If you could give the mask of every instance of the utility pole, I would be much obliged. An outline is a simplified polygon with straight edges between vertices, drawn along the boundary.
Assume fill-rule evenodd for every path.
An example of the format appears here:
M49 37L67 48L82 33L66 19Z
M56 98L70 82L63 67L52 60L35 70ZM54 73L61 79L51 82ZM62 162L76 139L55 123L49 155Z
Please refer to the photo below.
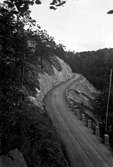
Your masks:
M112 73L113 69L110 70L109 83L109 88L108 92L107 105L106 115L105 128L106 133L107 131L108 119L109 107L110 99L111 89L112 77Z

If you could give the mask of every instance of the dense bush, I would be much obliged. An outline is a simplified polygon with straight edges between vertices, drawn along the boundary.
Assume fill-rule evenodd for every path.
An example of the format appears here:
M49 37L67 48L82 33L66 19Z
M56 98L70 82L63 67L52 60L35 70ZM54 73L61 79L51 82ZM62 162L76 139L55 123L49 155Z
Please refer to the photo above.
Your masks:
M40 114L41 110L39 108L35 107L28 101L26 101L28 95L35 95L35 88L39 88L38 77L38 72L46 72L53 73L52 65L56 66L57 70L61 70L60 64L55 60L49 58L55 55L56 49L57 46L53 38L48 35L47 32L43 31L38 27L36 32L32 30L32 27L35 26L35 22L30 16L29 4L30 6L36 1L12 0L5 0L2 6L0 2L0 125L1 147L1 154L7 154L11 149L18 148L22 152L29 167L35 167L39 166L41 167L60 166L62 167L67 166L67 162L65 158L64 148L47 114L48 113ZM35 41L36 45L35 50L28 47L28 40ZM25 28L26 22L29 28L25 31L24 26Z
M21 103L21 99L23 98L23 94L21 95L22 89L25 94L25 86L27 89L28 93L33 94L35 93L35 87L39 88L39 84L37 80L39 72L46 72L50 74L50 75L54 73L52 66L53 65L59 70L61 70L61 67L56 58L51 58L56 56L57 46L53 38L48 35L46 31L42 31L40 27L36 25L35 21L30 17L30 11L29 6L34 4L35 0L29 1L25 1L21 0L19 1L5 0L2 5L0 3L0 87L2 103L6 101L7 108L13 107L17 106L17 104ZM28 47L28 40L35 43L35 47L33 48ZM29 26L27 30L25 30L25 25ZM35 31L33 30L34 26L37 30ZM16 100L13 104L14 96Z
M15 110L14 112L11 112L6 115L4 115L4 119L6 120L7 124L4 124L4 120L0 118L0 125L1 133L4 134L0 136L2 136L2 152L3 154L7 154L9 150L16 148L18 148L23 154L26 161L28 165L28 167L37 167L35 166L45 167L49 166L50 167L56 166L65 167L67 166L67 161L65 156L65 152L62 151L62 145L60 139L55 130L53 126L51 121L48 116L47 113L41 113L40 109L36 107L35 107L29 102L30 103L27 102L23 104L19 110Z

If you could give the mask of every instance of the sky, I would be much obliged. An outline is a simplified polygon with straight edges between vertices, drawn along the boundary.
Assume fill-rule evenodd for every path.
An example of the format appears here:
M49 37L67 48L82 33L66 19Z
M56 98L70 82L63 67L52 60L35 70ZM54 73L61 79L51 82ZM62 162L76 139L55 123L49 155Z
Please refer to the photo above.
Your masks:
M31 9L32 11L31 15L43 29L47 30L48 34L54 37L56 42L57 43L61 43L65 46L66 46L67 50L74 50L75 52L92 50L96 50L104 48L113 48L113 14L109 15L106 13L111 9L113 9L113 0L67 0L67 2L63 7L59 7L58 9L54 11L49 9L49 4L50 0L42 0L42 5L38 6L33 6Z

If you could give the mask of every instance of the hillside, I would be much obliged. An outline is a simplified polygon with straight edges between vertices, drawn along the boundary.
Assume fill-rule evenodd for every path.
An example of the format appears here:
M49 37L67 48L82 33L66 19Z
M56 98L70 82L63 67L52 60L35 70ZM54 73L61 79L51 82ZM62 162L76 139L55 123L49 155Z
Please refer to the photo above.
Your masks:
M106 48L102 49L94 51L89 51L74 53L76 52L67 51L66 55L62 57L64 61L68 63L72 69L73 72L82 74L83 76L87 78L87 80L91 82L95 87L95 88L99 90L100 92L96 98L92 100L91 104L93 105L94 110L92 110L93 114L101 121L100 127L101 129L101 133L102 141L104 141L104 135L105 133L109 134L110 141L110 145L113 149L113 83L112 85L113 80L111 70L112 72L113 66L113 49L111 48ZM74 102L71 103L74 103L75 101L75 109L77 104L78 105L76 102L79 98L80 97L87 99L88 97L79 91L75 91L73 94L73 96L71 92L70 93ZM81 103L83 104L79 105L79 108L83 109L82 108L86 107L86 103L84 107L84 100L81 101ZM107 122L106 119L106 112L107 106L108 108L108 113ZM110 95L109 102L108 101L108 93L110 89ZM109 87L110 79L111 77L111 86L109 90ZM78 93L78 99L75 98L75 97ZM109 106L106 105L109 103ZM88 104L89 106L89 102L88 100Z
M43 108L43 104L42 101L47 92L55 86L63 81L65 81L72 77L72 72L70 68L64 61L57 57L55 57L52 65L47 61L43 67L42 71L37 68L37 64L31 63L29 65L29 69L31 69L27 71L26 79L24 82L23 87L21 91L25 94L26 98L24 100L21 104L21 106L14 111L13 110L9 112L5 113L1 113L1 125L2 129L1 142L2 146L1 151L0 164L4 165L4 158L8 167L10 167L11 163L13 167L15 163L17 165L21 164L27 164L28 167L33 166L33 167L38 166L45 166L49 165L49 167L55 165L53 166L68 167L69 165L69 160L66 154L65 148L62 142L47 113ZM33 83L33 87L31 87L26 83ZM10 158L11 156L14 160L14 163ZM3 116L5 119L4 121ZM22 154L24 157L23 159ZM59 68L57 68L60 67L60 71Z
M98 88L103 88L106 78L106 74L108 75L109 70L112 66L112 50L107 50L94 52L74 53L65 51L65 47L61 44L56 44L54 38L48 35L47 31L42 29L30 15L31 11L30 7L35 4L40 4L41 0L4 0L0 5L0 166L5 167L67 167L71 166L70 160L67 154L66 148L54 124L55 121L51 119L43 100L48 93L50 91L54 92L54 90L60 87L59 92L55 92L55 97L51 97L49 104L53 102L53 107L49 111L53 114L56 106L58 112L62 113L62 107L59 108L59 104L63 105L64 117L66 108L64 101L65 99L64 94L68 92L68 99L72 104L73 100L79 107L92 107L90 102L95 98L97 91L92 85L92 83ZM64 89L67 88L61 85L63 80L65 86L67 85L67 81L74 76L79 79L67 90ZM58 7L59 0L53 0L50 7ZM62 122L59 116L57 116L58 121ZM55 102L56 96L59 103ZM62 97L58 98L61 92ZM59 126L61 131L63 129ZM71 123L70 119L68 123ZM104 56L107 54L108 57Z
M6 135L8 140L3 141L4 143L5 147L2 149L6 152L7 152L13 149L18 148L23 154L28 166L30 165L34 157L35 160L33 164L37 163L37 158L39 158L40 153L41 150L37 150L36 145L40 145L40 149L42 149L42 147L48 143L49 145L47 146L46 155L47 157L49 147L53 150L54 153L51 158L49 157L52 161L56 156L56 159L55 164L60 163L62 167L66 165L65 160L65 158L61 160L59 159L58 161L58 157L61 158L65 157L65 150L62 145L60 140L55 131L50 119L45 111L44 112L43 105L43 99L47 92L63 81L65 81L69 79L74 75L76 75L81 76L78 74L74 74L71 69L61 58L57 57L52 57L53 61L52 65L47 61L43 67L42 71L37 68L37 64L31 63L29 65L29 69L31 69L27 71L26 80L25 84L23 86L23 93L26 94L26 99L22 104L21 108L18 110L14 112L8 114L7 117L8 120L7 125L5 123L4 130L3 128L5 135L3 136L3 140ZM73 92L74 94L74 89L81 91L82 91L87 97L89 93L90 98L93 98L93 93L97 92L96 91L94 87L82 76L81 77L83 82L81 84L81 80L80 80L74 85L72 85ZM80 104L82 100L87 103L87 98L86 100L81 96L76 95L76 98L79 98L79 102ZM55 150L53 149L58 149L61 155L57 155ZM26 83L33 83L33 87L31 87ZM29 157L29 153L32 154L33 150L35 151L33 155ZM30 143L32 143L33 141L33 148L31 148ZM47 159L46 163L50 163ZM36 155L36 151L38 151L38 154ZM51 138L48 138L50 134ZM51 144L50 144L47 142L51 142ZM41 163L40 161L40 167L41 165L42 161ZM60 71L59 69L58 67L60 67ZM43 145L43 141L45 144ZM64 150L62 153L62 149ZM8 125L8 130L7 128Z
M84 76L97 88L101 90L103 90L108 86L110 70L113 66L113 49L109 49L105 48L106 49L102 49L95 51L77 52L77 53L69 51L68 50L66 56L61 57L69 64L72 69L73 72L82 74Z
M33 167L38 167L36 166L45 167L59 167L70 167L70 162L65 149L64 145L53 124L45 109L42 107L43 105L42 101L47 92L55 86L68 79L73 75L71 68L60 58L66 54L62 46L55 43L54 38L49 36L46 31L41 30L41 29L30 16L30 12L29 7L32 3L29 1L17 1L20 3L16 3L16 1L7 0L0 4L0 73L0 133L1 139L0 144L0 163L2 163L2 166L16 166L21 161L24 166ZM25 25L29 26L27 30L25 30ZM89 83L85 82L82 88ZM32 30L36 27L36 31ZM23 162L24 159L26 163Z

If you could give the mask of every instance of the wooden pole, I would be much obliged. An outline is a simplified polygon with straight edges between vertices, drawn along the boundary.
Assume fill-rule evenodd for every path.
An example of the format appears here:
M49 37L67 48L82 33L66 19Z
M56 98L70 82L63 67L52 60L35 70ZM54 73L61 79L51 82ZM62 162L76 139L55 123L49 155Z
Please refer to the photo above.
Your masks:
M108 96L107 103L107 107L106 116L105 127L105 131L107 131L108 117L109 109L110 97L111 89L112 75L112 68L110 71L109 84Z
M109 145L109 136L110 135L106 134L104 136L104 141L105 145Z
M100 137L100 129L99 125L96 125L96 136Z
M92 126L92 120L90 118L88 121L88 128L90 128L91 130Z

